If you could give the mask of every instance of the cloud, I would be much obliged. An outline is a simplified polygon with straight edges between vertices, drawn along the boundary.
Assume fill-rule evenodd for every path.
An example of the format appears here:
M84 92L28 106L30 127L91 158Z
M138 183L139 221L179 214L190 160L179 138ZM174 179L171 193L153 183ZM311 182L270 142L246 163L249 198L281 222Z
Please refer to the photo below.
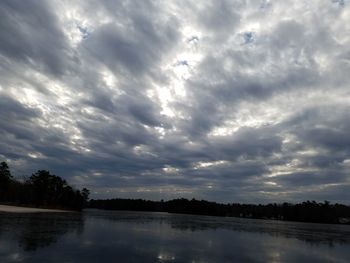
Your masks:
M350 45L348 18L350 10L346 1L210 1L203 3L183 1L51 1L24 1L3 1L0 5L0 136L0 158L8 161L16 176L28 175L38 169L48 169L79 187L86 186L91 189L93 197L133 197L163 199L185 196L228 202L265 202L296 201L308 199L327 200L349 203L349 196L343 193L349 185L350 157L349 117Z
M10 60L19 61L25 63L30 67L37 67L38 70L44 70L53 75L62 75L66 69L66 62L69 58L69 49L66 42L58 20L55 15L51 10L53 7L48 6L44 1L31 1L24 3L17 1L4 1L1 5L0 9L1 23L2 27L1 34L1 42L0 46L1 54Z

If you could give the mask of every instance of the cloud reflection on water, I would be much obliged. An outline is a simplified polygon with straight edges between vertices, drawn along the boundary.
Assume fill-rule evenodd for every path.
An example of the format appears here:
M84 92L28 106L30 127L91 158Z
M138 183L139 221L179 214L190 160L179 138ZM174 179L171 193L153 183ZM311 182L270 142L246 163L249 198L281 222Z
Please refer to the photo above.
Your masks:
M127 212L115 212L90 210L81 214L34 214L18 215L0 214L0 262L42 262L44 258L46 262L121 262L270 262L283 262L287 261L298 262L345 262L349 258L350 238L350 226L311 224L262 220L254 220L159 213Z

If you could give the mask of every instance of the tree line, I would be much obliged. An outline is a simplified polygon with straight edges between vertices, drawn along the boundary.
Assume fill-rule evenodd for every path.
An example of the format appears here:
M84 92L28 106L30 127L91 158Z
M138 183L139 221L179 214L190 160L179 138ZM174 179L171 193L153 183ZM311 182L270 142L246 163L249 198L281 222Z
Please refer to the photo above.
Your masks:
M5 162L0 162L0 202L10 204L31 206L47 208L52 208L76 210L80 210L87 205L89 194L89 190L85 188L81 190L75 189L67 183L67 181L58 176L55 175L46 170L39 170L27 178L22 181L16 180L11 173L8 164Z
M46 170L39 170L31 175L30 177L20 181L15 179L12 175L6 162L0 162L0 203L52 208L79 210L85 207L112 210L147 211L192 214L252 218L271 219L306 222L329 223L339 223L350 224L350 206L336 203L332 204L327 201L321 203L314 201L308 201L296 204L287 203L277 204L241 204L237 203L223 204L201 200L194 199L190 200L182 198L166 201L154 201L139 199L120 199L120 198L100 200L93 200L88 201L89 195L89 190L85 188L78 190L69 185L67 181L58 176L52 174Z
M162 212L192 214L218 216L237 217L263 219L270 219L305 222L326 223L339 223L350 224L350 206L336 203L332 204L327 201L320 203L313 201L308 201L296 204L287 203L277 204L241 204L237 203L225 204L194 199L190 200L184 198L165 201L153 201L138 199L124 199L114 198L116 199L95 200L93 199L89 201L89 207L93 208L111 210L151 211Z

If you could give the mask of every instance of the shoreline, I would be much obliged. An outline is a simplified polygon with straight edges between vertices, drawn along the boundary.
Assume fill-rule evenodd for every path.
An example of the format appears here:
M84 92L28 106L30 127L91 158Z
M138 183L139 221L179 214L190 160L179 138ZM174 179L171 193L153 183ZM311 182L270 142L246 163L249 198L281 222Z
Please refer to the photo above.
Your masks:
M73 211L54 209L35 208L27 207L14 206L6 205L0 205L0 212L11 213L47 213L58 212L62 213L71 212Z

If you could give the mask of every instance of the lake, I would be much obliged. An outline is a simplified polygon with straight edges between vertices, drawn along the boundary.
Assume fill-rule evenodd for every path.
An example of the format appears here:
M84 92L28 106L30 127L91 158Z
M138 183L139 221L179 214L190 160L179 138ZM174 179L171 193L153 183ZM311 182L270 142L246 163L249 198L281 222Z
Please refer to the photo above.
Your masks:
M0 262L55 262L59 263L88 262L223 262L350 262L350 226L301 223L266 220L260 220L160 213L116 211L87 210L82 213L64 213L20 214L0 213Z

